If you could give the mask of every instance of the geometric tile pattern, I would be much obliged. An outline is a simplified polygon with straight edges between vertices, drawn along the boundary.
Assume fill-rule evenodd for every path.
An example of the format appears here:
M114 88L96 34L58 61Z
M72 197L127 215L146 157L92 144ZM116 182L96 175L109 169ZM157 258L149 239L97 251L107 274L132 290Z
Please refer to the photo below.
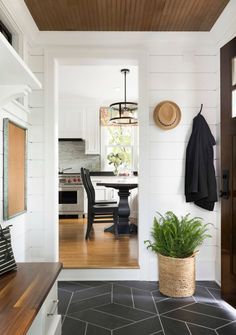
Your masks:
M236 311L225 303L221 298L219 286L215 282L203 281L198 281L194 297L184 298L169 298L161 294L158 289L158 282L130 281L75 281L73 282L59 282L58 288L59 304L59 308L58 312L62 315L62 335L177 335L236 335Z

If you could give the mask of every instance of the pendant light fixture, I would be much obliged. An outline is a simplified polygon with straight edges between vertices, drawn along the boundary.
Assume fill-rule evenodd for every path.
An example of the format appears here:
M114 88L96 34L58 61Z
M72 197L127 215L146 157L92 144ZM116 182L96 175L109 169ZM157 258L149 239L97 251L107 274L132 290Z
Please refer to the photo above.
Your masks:
M116 125L136 125L138 122L137 118L137 114L138 104L134 102L127 102L126 99L126 75L131 71L128 69L121 69L121 73L124 74L124 101L122 102L117 102L110 105L110 112L111 114L110 123Z

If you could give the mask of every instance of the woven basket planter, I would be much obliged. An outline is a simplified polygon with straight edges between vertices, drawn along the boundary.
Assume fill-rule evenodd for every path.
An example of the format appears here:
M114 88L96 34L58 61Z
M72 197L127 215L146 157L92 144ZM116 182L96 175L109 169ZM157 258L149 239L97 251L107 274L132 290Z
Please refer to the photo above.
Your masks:
M159 289L162 294L171 297L185 297L192 296L195 291L195 255L187 258L176 258L168 257L158 254L159 274Z

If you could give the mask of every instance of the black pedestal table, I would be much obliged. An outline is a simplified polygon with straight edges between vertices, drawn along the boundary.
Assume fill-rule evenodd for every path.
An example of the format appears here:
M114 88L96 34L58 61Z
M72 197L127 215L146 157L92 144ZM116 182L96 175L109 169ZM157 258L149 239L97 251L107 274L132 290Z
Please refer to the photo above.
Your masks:
M118 234L129 234L130 232L129 220L130 212L130 208L128 200L128 198L130 194L130 190L131 190L138 187L138 183L129 183L109 182L107 183L105 182L101 183L97 183L97 186L102 186L110 188L113 188L118 190L119 199L118 212Z

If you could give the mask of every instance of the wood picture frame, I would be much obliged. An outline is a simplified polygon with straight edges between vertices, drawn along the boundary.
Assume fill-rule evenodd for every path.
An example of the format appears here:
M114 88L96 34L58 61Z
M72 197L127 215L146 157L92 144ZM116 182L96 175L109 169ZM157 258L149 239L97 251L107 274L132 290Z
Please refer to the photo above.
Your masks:
M24 127L12 121L5 117L3 120L3 219L8 220L21 214L27 211L27 191L26 187L27 183L27 129Z

